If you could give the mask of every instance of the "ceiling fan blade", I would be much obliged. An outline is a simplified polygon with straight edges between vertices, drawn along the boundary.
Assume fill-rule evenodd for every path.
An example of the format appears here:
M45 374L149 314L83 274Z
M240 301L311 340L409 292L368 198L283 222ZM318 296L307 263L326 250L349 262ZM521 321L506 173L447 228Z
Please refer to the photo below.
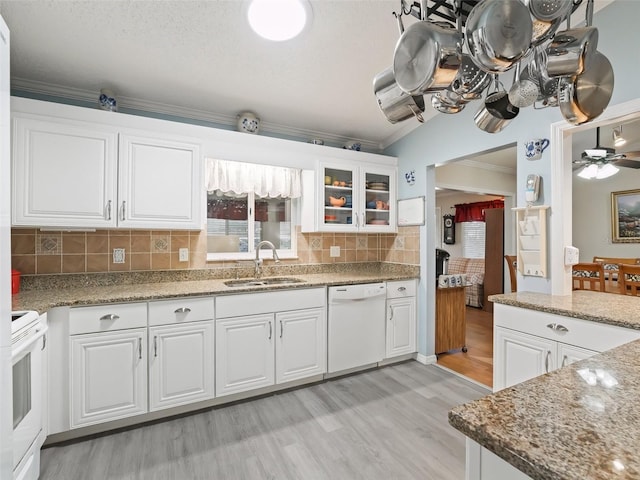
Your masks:
M609 162L612 164L616 166L617 167L624 167L636 169L640 169L640 156L638 156L638 158L634 160L633 158L623 158L613 161Z
M640 159L640 150L638 151L633 151L625 152L624 155L627 159Z

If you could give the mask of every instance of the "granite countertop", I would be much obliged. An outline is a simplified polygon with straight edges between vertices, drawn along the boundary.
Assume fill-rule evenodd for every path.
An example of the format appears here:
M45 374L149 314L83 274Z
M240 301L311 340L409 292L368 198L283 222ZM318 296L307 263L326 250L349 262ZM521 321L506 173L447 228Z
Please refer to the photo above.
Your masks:
M497 303L571 317L633 329L640 329L640 297L610 293L590 291L573 291L571 295L563 296L556 296L548 294L528 292L521 292L488 296L490 301Z
M326 286L341 285L412 279L417 278L415 274L404 272L370 272L341 272L289 275L276 275L304 280L300 283L279 285L229 287L223 283L234 278L220 278L155 282L151 283L130 283L118 285L105 285L93 284L45 289L33 289L21 292L12 296L12 310L33 310L43 313L55 307L127 302L188 296L196 296L247 293Z
M640 403L640 340L638 340L525 382L449 411L449 423L470 438L536 480L571 479L640 479Z

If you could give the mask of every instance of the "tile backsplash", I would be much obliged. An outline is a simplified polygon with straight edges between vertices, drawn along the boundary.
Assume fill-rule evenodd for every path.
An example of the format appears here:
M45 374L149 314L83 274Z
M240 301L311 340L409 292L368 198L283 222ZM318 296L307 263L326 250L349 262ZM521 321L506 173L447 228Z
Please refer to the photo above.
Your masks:
M238 262L207 262L206 257L207 240L205 231L106 230L92 232L71 232L41 231L37 229L13 228L11 237L12 267L24 274L89 273L124 271L142 271L196 269L225 266L236 266ZM287 264L313 264L367 262L388 262L415 265L419 265L419 227L399 227L398 234L306 233L297 232L298 259L282 261ZM124 249L124 263L113 263L113 249ZM189 248L189 261L179 261L179 248ZM340 257L330 257L330 246L340 246Z

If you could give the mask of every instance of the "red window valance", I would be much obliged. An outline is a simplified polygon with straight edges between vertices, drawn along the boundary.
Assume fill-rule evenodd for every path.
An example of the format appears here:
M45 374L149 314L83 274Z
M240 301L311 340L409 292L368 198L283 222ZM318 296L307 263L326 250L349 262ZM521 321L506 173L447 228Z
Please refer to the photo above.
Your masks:
M497 199L497 200L460 204L455 205L455 223L478 221L485 221L484 211L487 209L504 208L504 199Z

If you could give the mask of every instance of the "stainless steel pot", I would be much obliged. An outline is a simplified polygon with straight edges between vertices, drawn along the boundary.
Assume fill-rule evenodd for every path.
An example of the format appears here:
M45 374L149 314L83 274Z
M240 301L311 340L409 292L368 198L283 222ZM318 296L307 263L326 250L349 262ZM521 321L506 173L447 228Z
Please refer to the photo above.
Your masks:
M374 79L373 87L379 107L389 122L393 124L415 116L418 121L422 123L424 119L422 115L425 109L425 103L422 95L418 95L412 96L403 91L396 83L392 68L390 67L379 73Z
M484 131L488 133L497 133L503 130L511 121L511 119L500 118L496 116L489 112L485 106L482 106L478 111L474 117L474 121L477 127Z
M573 78L560 78L558 87L559 107L564 118L570 123L578 125L588 122L598 117L607 107L611 98L614 86L614 74L612 66L606 56L596 51L589 67L581 74Z
M395 47L393 63L393 70L396 81L402 90L411 95L418 95L447 88L455 77L459 69L461 62L462 35L454 28L449 28L426 21L419 21L408 27L399 40Z
M533 25L530 13L527 7L519 0L483 0L476 5L468 15L465 27L465 40L471 56L477 65L488 72L499 73L507 71L529 51L533 32Z
M463 110L468 102L459 95L448 89L434 93L431 98L432 107L439 112L447 114L456 114Z

